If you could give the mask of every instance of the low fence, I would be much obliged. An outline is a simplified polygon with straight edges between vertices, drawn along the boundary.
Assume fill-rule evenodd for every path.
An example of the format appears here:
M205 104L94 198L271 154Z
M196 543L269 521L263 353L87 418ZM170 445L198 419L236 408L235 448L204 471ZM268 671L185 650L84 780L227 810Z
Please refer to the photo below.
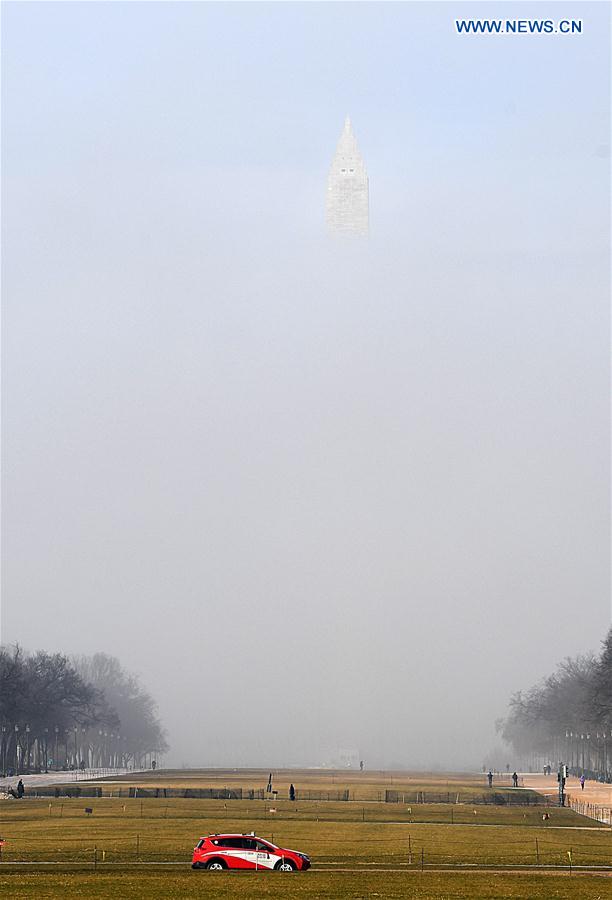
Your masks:
M26 796L30 797L105 798L115 798L150 799L163 798L186 799L228 800L255 799L266 799L264 790L250 790L218 788L143 788L131 786L121 787L62 785L26 789Z
M355 798L354 796L351 798L349 789L334 791L322 791L296 790L295 799L305 801L348 801Z
M607 825L612 825L612 809L601 805L576 799L570 795L566 797L566 804L569 808L582 815L590 818Z
M524 806L550 806L550 800L543 795L527 792L502 792L491 790L481 794L473 795L468 795L460 793L435 793L422 791L412 792L406 792L394 790L386 790L384 798L386 803L435 804L501 805Z
M94 779L106 778L131 774L133 775L146 770L135 767L134 768L118 767L97 767L95 768L89 768L82 770L75 770L65 773L74 781L88 781Z
M280 799L289 799L284 794L281 798L276 791L269 793L263 789L221 788L167 788L163 787L147 788L132 786L120 787L116 785L74 785L34 787L25 788L27 797L81 798L178 799L231 801L236 800L258 800L276 802ZM388 790L380 791L377 797L360 798L348 789L333 791L296 791L295 801L366 802L376 802L414 804L456 804L510 806L550 806L550 798L531 792L503 792L492 790L477 794L466 794L450 792L437 792Z
M92 786L79 786L64 785L25 789L28 797L108 798L168 799L241 800L267 800L273 802L279 800L278 791L267 792L263 789L222 788L145 788L133 786L120 787ZM296 792L295 800L349 801L349 790L327 792L307 791ZM280 799L289 799L284 796Z

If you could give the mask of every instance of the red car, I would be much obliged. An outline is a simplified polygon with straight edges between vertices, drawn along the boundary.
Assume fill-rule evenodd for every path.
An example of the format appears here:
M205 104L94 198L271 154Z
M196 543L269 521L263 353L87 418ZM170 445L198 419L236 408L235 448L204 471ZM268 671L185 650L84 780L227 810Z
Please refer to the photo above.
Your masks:
M192 869L205 868L209 870L238 869L291 871L308 869L311 865L309 856L297 851L279 848L270 842L259 838L252 833L247 835L243 834L214 834L201 838L194 850L192 861Z

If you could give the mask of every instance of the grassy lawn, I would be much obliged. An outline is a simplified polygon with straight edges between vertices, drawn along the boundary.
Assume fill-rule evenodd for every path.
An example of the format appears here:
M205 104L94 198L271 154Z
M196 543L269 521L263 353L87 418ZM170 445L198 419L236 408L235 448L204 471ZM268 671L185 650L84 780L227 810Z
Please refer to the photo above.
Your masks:
M7 842L2 857L5 862L38 860L68 862L92 861L95 847L107 862L154 861L189 861L191 850L200 835L213 832L254 832L285 846L307 852L316 864L407 864L411 853L413 865L423 859L428 864L530 865L536 862L565 865L569 849L576 864L606 864L612 861L612 833L569 810L552 809L548 822L542 822L541 813L533 809L494 807L478 809L455 807L455 823L451 824L447 807L398 808L385 804L365 810L355 803L291 805L272 814L268 803L241 801L232 802L173 800L103 800L5 801L0 811L0 832ZM89 803L93 814L84 813Z
M153 873L125 871L113 872L0 873L0 893L12 898L32 897L49 898L80 896L91 898L106 898L113 896L127 900L134 898L193 898L205 896L214 900L282 898L286 900L313 898L364 900L372 898L418 898L422 900L438 900L468 898L472 900L500 900L507 897L516 900L550 900L557 897L566 900L601 900L612 895L612 881L606 877L590 875L499 873L416 872L412 873L344 873L310 872L283 877L274 873L223 873L218 876L192 871L171 871L162 869Z
M467 803L406 803L249 800L132 799L116 798L27 799L0 802L0 834L6 841L0 871L0 890L9 896L56 897L60 895L138 897L274 897L436 897L593 897L612 896L612 878L563 872L432 871L440 866L568 866L570 851L573 865L612 865L612 831L567 809L548 808L549 820L542 821L543 807L478 805ZM313 869L287 877L276 873L203 873L190 870L191 850L201 834L224 832L254 832L286 847L300 850L312 856ZM176 773L154 773L159 786L210 785L210 775L188 776L182 781ZM375 795L387 782L389 776L368 774L359 788ZM476 785L467 778L454 780L454 793L466 798ZM39 861L60 864L45 868L11 867L10 863ZM250 773L231 773L245 785L261 780ZM180 866L120 867L136 863L184 863ZM434 780L419 776L424 791L434 788ZM324 782L324 774L311 775L311 785ZM99 867L93 871L94 853Z

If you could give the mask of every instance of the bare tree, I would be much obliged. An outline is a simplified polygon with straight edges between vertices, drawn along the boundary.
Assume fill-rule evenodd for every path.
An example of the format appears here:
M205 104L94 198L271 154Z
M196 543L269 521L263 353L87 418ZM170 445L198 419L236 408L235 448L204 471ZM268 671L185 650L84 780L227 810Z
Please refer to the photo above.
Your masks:
M98 653L90 657L82 656L74 659L75 666L82 677L105 697L108 704L115 712L120 723L120 738L119 745L124 765L131 761L136 765L142 765L145 754L164 753L168 748L165 734L157 714L156 703L148 692L142 687L137 676L124 670L117 658L104 653Z

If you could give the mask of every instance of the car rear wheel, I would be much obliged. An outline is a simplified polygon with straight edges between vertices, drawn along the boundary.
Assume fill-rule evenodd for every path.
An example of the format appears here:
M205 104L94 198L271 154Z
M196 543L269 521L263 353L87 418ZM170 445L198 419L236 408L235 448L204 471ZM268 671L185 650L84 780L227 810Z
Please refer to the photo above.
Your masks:
M276 870L284 872L291 872L295 870L295 864L291 860L287 859L282 859L277 863Z
M206 869L210 871L219 871L223 870L227 868L225 862L219 859L213 859L206 864Z

